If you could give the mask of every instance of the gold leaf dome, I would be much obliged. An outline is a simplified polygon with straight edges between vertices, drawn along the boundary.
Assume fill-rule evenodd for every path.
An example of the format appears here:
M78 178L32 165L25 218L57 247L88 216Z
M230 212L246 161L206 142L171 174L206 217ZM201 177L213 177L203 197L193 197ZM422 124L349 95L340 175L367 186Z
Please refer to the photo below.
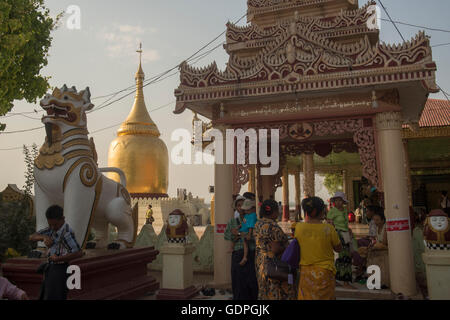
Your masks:
M168 181L168 151L166 145L160 138L160 133L156 125L151 118L147 110L144 99L143 88L143 83L145 76L140 62L135 78L137 87L134 104L130 113L118 130L117 137L110 145L108 156L108 166L120 168L125 174L127 181L127 188L132 196L161 197L167 197ZM108 176L114 180L120 182L118 174L112 173Z

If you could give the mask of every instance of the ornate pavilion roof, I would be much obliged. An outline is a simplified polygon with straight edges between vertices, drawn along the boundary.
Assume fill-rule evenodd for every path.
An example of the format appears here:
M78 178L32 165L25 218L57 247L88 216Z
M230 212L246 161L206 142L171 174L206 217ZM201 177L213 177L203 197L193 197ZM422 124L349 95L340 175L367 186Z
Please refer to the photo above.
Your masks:
M227 43L225 47L228 52L246 49L260 49L276 41L276 38L287 30L292 23L303 26L303 28L322 36L323 38L339 40L343 38L356 37L360 38L368 35L372 44L378 41L379 29L369 29L367 23L371 16L368 7L377 3L372 1L360 8L342 11L335 16L330 17L314 16L302 16L297 12L295 19L278 20L275 25L267 26L260 26L256 24L252 24L245 26L238 26L230 22L227 25L227 30L226 35Z
M265 28L253 23L246 27L237 27L228 23L227 46L230 57L225 70L219 70L215 62L205 68L195 68L185 62L180 65L180 87L174 91L177 101L175 113L181 113L187 108L195 107L200 114L202 106L215 106L228 100L278 97L283 94L302 93L314 94L338 89L342 91L389 85L393 87L413 82L420 83L425 92L436 92L435 77L436 65L432 58L432 53L428 37L422 31L409 41L395 45L390 45L371 40L371 34L365 25L368 18L364 13L366 6L360 9L344 10L338 12L333 16L313 16L305 17L298 14L274 26ZM281 6L345 2L354 7L348 0L329 0L301 1L249 0L249 12L253 11L252 7L277 9ZM353 35L345 41L334 39L333 34L339 34L345 30L359 30L358 36ZM244 55L241 51L252 47L256 43L260 48Z

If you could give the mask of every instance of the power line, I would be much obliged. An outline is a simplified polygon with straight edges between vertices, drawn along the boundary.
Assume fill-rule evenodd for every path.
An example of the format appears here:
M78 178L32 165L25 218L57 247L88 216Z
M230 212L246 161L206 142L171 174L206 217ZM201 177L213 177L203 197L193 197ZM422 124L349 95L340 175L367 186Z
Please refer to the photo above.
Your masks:
M396 25L396 24L392 19L389 14L387 10L384 6L381 0L378 0L378 1L383 8L385 12L389 18L391 22L394 26L400 35L403 40L404 41L405 41L403 36L402 34ZM439 89L444 95L448 102L450 103L450 101L449 94L447 94L436 82L436 84ZM446 45L448 44L444 44L442 45ZM435 46L439 46L441 45L437 45Z
M397 24L409 26L432 31L436 31L441 32L450 33L450 30L436 28L423 26L413 24L409 23L407 23L399 21L392 21L395 22ZM387 21L387 22L391 21L391 20L383 18L380 19L383 21Z
M443 43L441 44L433 45L431 46L432 48L446 46L450 45L450 43Z
M96 130L95 130L89 134L92 135L106 130L117 126L124 122L122 120L121 122ZM174 100L167 103L165 104L157 107L149 111L149 113L151 113L157 111L166 107L176 102L176 100ZM23 146L19 147L16 147L0 149L0 151L9 151L18 150L23 148ZM28 147L32 147L30 146L25 146Z
M94 112L104 108L112 104L109 104L102 106L120 93L133 89L135 86L135 84L118 91L114 92L110 94L92 98L93 101L98 99L111 97L106 101L104 102L98 107L90 112ZM203 56L199 59L195 56L206 48L213 43L223 35L225 34L227 30L225 30L217 36L202 47L186 59L183 61L189 62L194 59L198 59L194 63L198 62ZM144 81L144 88L148 83L153 83L165 75L178 68L179 68L180 64L179 64L162 73ZM133 91L114 101L117 102L128 96L134 93L137 90L133 90ZM10 113L6 118L17 115L26 114L25 112L21 113L13 113L15 114ZM246 13L240 17L235 23L236 24L240 22L247 14ZM215 50L218 46L217 46L210 51L208 51L206 55ZM34 112L44 112L42 110Z
M12 131L5 131L7 132L3 131L4 132L0 131L0 135L7 134L11 134L27 132L33 131L44 128L44 126L39 126L41 127L38 127L27 129Z
M382 7L389 19L396 29L400 35L403 41L406 42L405 38L403 36L398 28L396 24L391 17L387 10L383 4L381 0L378 0L378 1Z

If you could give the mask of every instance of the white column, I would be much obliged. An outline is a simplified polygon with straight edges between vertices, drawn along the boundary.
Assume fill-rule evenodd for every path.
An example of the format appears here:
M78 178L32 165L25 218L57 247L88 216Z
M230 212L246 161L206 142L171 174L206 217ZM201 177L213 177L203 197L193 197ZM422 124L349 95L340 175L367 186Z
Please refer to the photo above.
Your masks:
M405 158L405 162L404 167L405 165L405 171L407 182L408 194L409 204L412 208L413 204L412 199L412 181L411 174L409 157L408 150L408 142L405 138L405 140L403 140L403 145Z
M376 119L378 134L382 181L385 201L385 212L387 223L397 221L409 221L409 202L407 188L407 182L404 164L405 160L404 150L402 140L402 117L400 112L386 112L377 114ZM416 286L414 264L412 247L411 230L397 231L388 231L389 261L391 285L391 290L395 293L401 293L407 296L412 296L416 294Z
M214 173L215 188L214 203L215 208L214 213L215 230L214 237L214 286L223 286L231 283L231 256L228 252L230 248L230 242L225 240L223 232L224 227L233 216L232 203L232 198L233 186L232 182L233 172L233 165L225 164L226 160L226 147L225 134L223 133L223 159L224 164L215 164Z

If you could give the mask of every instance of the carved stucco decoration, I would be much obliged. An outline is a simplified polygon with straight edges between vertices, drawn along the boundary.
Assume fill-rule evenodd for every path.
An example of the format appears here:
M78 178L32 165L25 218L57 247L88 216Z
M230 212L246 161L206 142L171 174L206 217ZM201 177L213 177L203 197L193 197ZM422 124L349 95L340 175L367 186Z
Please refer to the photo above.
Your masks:
M333 151L338 153L343 151L352 152L358 151L362 165L362 171L364 176L374 185L379 187L375 141L375 135L373 127L364 126L364 119L349 119L347 120L337 120L314 122L312 125L315 136L324 136L341 135L347 133L352 133L354 144L347 141L332 142L332 147ZM290 143L286 144L282 144L280 148L280 169L286 161L286 155L296 156L300 154L309 153L314 153L314 149L315 143ZM239 193L241 186L248 182L249 176L248 151L249 152L248 144L246 144L245 153L246 151L246 164L240 164L234 165L233 174L233 178L234 184L233 188L234 194ZM279 173L279 181L277 180L275 184L276 187L281 186L281 170ZM288 125L270 125L271 128L285 127ZM249 126L241 129L245 130L253 126ZM264 128L264 125L260 125L259 128Z
M352 34L359 33L379 32L376 30L369 30L367 27L367 22L371 16L370 10L367 10L369 6L376 4L373 0L362 7L355 10L342 10L339 15L331 19L329 17L325 18L312 16L296 16L295 23L315 32L327 34L325 36L338 36L344 33L348 35L350 31ZM289 27L290 21L281 21L277 25L270 27L262 28L255 24L244 26L239 26L232 23L227 23L227 39L228 43L233 41L238 42L246 42L254 40L258 40L261 42L273 41L275 37L281 34Z
M289 136L294 139L301 141L309 139L313 134L313 129L312 125L306 122L302 123L297 123L289 125L289 130L288 128Z
M435 65L432 61L430 44L428 39L422 31L415 38L398 46L394 46L377 43L374 47L366 36L355 44L342 44L328 40L313 32L297 25L297 33L293 35L287 31L278 37L275 43L265 48L256 56L244 58L231 54L229 61L225 70L220 72L215 62L208 66L200 69L190 66L185 62L180 65L181 77L181 85L187 87L204 87L261 81L287 79L293 73L303 76L313 76L347 72L354 73L364 70L373 71L380 68L386 71L395 67L414 65L429 64L428 68L435 71ZM296 61L292 61L294 53ZM338 78L338 74L334 74L334 78Z

